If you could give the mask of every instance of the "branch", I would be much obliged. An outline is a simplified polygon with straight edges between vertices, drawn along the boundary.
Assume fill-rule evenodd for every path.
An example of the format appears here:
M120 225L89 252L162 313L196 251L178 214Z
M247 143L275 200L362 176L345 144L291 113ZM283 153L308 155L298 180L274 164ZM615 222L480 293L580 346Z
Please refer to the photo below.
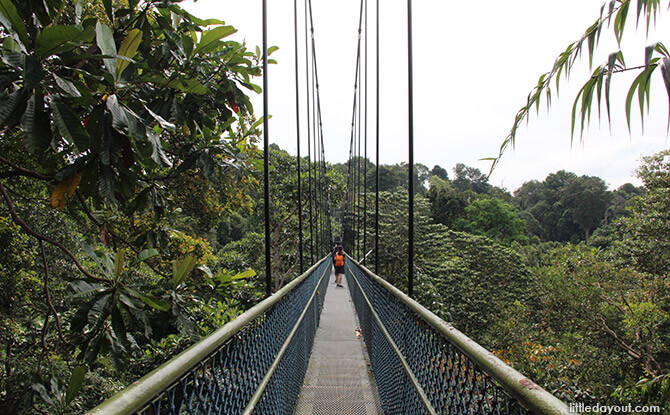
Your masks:
M31 170L22 167L0 156L0 162L8 165L14 169L14 170L6 172L0 172L0 178L5 178L19 176L23 176L36 178L41 180L45 180L49 181L53 179L54 175L47 175Z
M636 351L629 345L619 338L619 337L607 324L604 318L600 316L603 326L604 331L612 337L617 344L621 347L632 357L636 359L642 359L642 354Z
M68 256L69 256L79 270L87 277L96 281L106 281L105 279L94 276L85 269L70 250L60 243L44 235L38 233L28 226L17 214L12 202L7 193L4 185L0 181L0 191L8 207L13 221L22 228L25 232L39 240L56 246L64 252Z
M44 269L45 273L44 284L45 296L47 304L49 308L53 314L56 321L59 336L62 342L68 346L72 345L65 339L63 334L60 320L58 314L55 309L52 302L48 285L49 279L49 269L48 265L45 250L41 239L39 242ZM46 323L49 321L46 318L45 323L45 331L46 329ZM44 337L43 339L43 346L44 344Z
M93 215L91 211L87 207L84 199L78 191L75 192L83 210L86 215L97 227L103 226ZM139 249L133 245L128 241L124 238L112 231L111 229L107 228L110 235L114 238L119 240L127 246L137 254L140 253ZM164 278L169 279L170 277L153 266L146 261L143 262L152 269L156 273Z

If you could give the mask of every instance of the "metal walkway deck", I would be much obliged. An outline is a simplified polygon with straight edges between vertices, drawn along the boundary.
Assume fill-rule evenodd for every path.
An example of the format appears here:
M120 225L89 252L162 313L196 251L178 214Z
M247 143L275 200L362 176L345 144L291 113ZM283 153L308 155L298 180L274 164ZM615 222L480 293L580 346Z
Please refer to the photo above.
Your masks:
M381 404L374 379L368 365L367 352L357 330L358 324L345 278L343 278L344 289L334 285L334 274L331 270L330 280L321 317L307 371L297 404L295 414L300 415L325 414L382 414Z

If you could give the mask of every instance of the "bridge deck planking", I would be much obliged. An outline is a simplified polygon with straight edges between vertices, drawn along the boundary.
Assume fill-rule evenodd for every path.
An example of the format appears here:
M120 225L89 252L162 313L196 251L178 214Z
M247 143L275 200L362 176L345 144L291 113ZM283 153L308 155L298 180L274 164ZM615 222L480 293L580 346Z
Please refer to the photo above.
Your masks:
M346 281L343 277L344 289L333 284L335 273L331 272L329 284L321 317L307 371L295 411L295 415L330 414L382 414L381 405L373 376L369 368L367 354L364 344L357 331L358 324Z

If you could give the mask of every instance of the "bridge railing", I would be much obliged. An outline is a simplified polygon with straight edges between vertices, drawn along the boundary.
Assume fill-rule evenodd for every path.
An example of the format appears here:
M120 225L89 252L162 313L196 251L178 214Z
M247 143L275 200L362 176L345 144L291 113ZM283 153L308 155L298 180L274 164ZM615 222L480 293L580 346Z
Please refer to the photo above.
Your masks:
M350 258L345 273L366 345L385 414L570 414L567 405L503 362L485 349L387 282Z
M286 414L292 412L297 400L309 359L326 291L331 263L326 257L302 275L268 298L120 392L92 410L89 414L229 414L254 413Z

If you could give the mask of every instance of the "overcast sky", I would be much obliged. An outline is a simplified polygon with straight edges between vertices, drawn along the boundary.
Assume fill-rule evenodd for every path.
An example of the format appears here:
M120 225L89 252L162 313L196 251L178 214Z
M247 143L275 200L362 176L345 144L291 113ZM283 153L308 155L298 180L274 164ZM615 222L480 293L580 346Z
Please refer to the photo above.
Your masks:
M557 55L578 38L598 17L602 0L532 0L455 2L414 0L415 161L431 167L437 164L447 169L450 175L455 164L461 162L487 172L491 163L479 159L496 155L513 122L516 113L541 74L549 71ZM640 127L638 110L634 105L632 134L628 133L624 112L625 95L634 76L626 73L613 79L612 127L594 117L591 127L571 145L570 130L572 103L577 92L590 75L585 55L568 82L563 81L560 97L548 112L545 105L517 135L516 149L508 151L491 177L490 183L513 191L526 181L533 179L543 180L548 174L561 169L602 177L613 189L626 182L641 183L632 175L641 158L668 147L667 135L668 99L658 70L654 75L651 112L645 119L644 135ZM359 0L313 1L313 8L326 156L329 162L343 162L348 158L354 85ZM381 0L380 151L382 165L407 161L407 74L406 1ZM293 27L293 2L289 0L269 1L269 44L281 47L273 56L279 63L269 68L270 132L271 141L296 154L296 138ZM181 4L200 18L218 18L239 29L233 37L253 48L261 43L261 0L188 0ZM633 9L623 48L628 66L644 64L644 45L670 39L670 27L665 16L646 39L643 30L636 34ZM373 163L375 129L374 0L369 1L368 154ZM600 65L617 47L609 28L594 61ZM304 50L304 4L299 3L300 53ZM261 96L252 98L257 116L262 112ZM301 102L305 103L304 73L301 72ZM305 137L300 150L305 154Z

